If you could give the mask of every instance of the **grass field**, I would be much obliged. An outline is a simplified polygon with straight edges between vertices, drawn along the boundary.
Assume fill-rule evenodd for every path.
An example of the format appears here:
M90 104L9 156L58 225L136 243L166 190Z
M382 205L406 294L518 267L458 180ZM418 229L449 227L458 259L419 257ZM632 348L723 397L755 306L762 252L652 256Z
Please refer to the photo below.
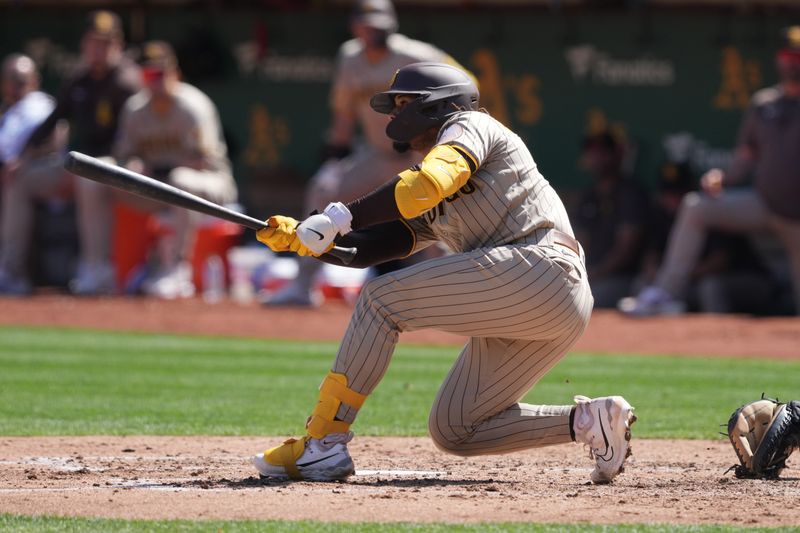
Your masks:
M0 327L0 436L67 435L283 435L300 433L306 417L316 400L316 388L333 360L336 344L103 332L36 328ZM795 396L800 363L736 359L713 359L624 355L570 354L525 399L533 403L569 404L573 395L623 394L637 409L636 438L723 438L717 433L735 407L764 393L788 399ZM354 429L360 435L426 435L427 412L440 384L457 355L457 348L401 346L383 382L369 399ZM29 531L338 531L333 524L281 522L160 522L18 517L0 514L0 530ZM615 527L502 525L452 526L362 524L347 528L353 531L731 531L731 528L654 526Z
M0 531L13 530L22 533L70 533L86 531L96 531L172 533L204 532L247 533L268 531L272 533L335 533L343 530L343 525L318 522L234 521L215 521L201 522L179 521L135 521L38 517L19 517L0 515ZM364 524L348 524L346 528L349 533L400 532L414 532L437 533L443 532L470 533L660 533L673 532L677 533L758 532L768 532L772 533L796 531L796 528L740 528L705 526L665 526L618 525L608 526L517 524L438 525L434 524L389 524L368 523Z
M0 328L0 435L282 435L298 433L316 400L318 385L334 359L336 344L81 331L33 328ZM717 438L719 428L736 406L762 394L787 398L795 395L800 363L757 360L569 354L525 399L533 403L569 404L574 394L596 395L623 394L636 408L641 418L636 427L636 438ZM354 429L362 435L425 435L428 411L438 388L458 352L457 348L400 346L383 382L368 400Z

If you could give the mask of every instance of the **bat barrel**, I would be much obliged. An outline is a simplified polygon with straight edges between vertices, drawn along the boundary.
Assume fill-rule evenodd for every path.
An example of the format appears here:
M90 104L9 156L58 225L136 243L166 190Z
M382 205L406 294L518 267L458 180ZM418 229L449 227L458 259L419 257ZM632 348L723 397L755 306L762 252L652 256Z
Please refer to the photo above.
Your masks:
M77 152L71 151L67 156L64 167L68 171L86 178L150 199L182 207L236 223L254 230L258 230L267 227L267 223L224 207L165 183L132 171Z
M121 167L72 150L67 156L64 167L67 171L106 185L146 198L181 207L235 223L256 231L268 227L265 222L224 207L165 183ZM345 264L349 264L355 256L356 248L334 247L329 253L339 259Z

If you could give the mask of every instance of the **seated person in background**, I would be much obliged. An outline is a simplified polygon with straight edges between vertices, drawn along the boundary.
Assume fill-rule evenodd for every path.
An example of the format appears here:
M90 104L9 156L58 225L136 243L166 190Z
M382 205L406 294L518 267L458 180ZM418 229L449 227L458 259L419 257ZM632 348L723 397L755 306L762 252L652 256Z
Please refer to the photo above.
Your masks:
M23 154L24 158L51 137L58 124L69 123L69 149L79 151L95 157L108 156L117 129L119 114L124 102L140 88L140 77L138 69L124 54L124 42L121 19L114 12L99 10L88 14L86 27L80 43L81 61L74 75L64 82L58 94L56 105L52 112L36 129L31 135ZM49 172L60 174L64 172L62 158L52 158Z
M610 132L604 131L584 138L582 150L582 163L591 175L594 183L581 196L573 219L575 232L585 251L589 281L595 301L595 308L615 307L621 297L630 293L631 286L640 267L647 224L648 199L643 189L630 179L623 176L622 167L624 147Z
M55 149L54 142L45 143L37 150L31 150L26 158L21 158L24 147L33 131L50 115L56 105L54 99L39 90L39 75L35 64L29 57L19 54L12 54L3 59L0 83L2 87L2 106L0 113L0 175L2 181L2 212L0 216L0 251L0 294L21 296L29 294L32 288L27 269L28 250L32 236L34 200L55 196L65 188L64 172L54 172L52 166L42 159Z
M144 44L141 60L144 89L130 98L125 104L120 119L120 126L112 152L118 162L137 172L165 181L181 189L220 204L235 202L237 194L218 113L210 99L196 88L181 81L176 57L170 45L164 42L155 41ZM158 241L158 265L145 282L143 288L149 294L164 298L188 297L194 294L191 267L186 258L194 243L194 216L187 210L144 199L88 180L78 180L77 185L78 211L82 245L81 269L72 287L77 294L100 294L114 291L114 277L110 256L114 201L121 201L144 210L161 213L171 231Z
M654 315L672 312L685 302L690 276L700 256L709 230L720 230L741 233L771 232L780 240L789 258L796 311L800 315L800 148L800 25L785 30L786 46L778 52L776 59L780 80L779 84L755 92L743 119L734 156L727 170L711 169L701 179L702 192L687 194L683 200L670 236L668 246L654 283L644 288L623 312L635 315ZM752 175L753 186L731 187L742 184Z
M690 309L710 313L725 313L742 312L759 314L765 312L774 289L774 284L746 238L740 235L722 232L712 232L697 264L690 275L691 279L686 302L676 302L672 311L677 314ZM687 164L668 163L662 166L654 197L641 275L638 284L647 285L653 282L666 250L670 233L683 197L694 189L696 181ZM635 304L635 298L623 298L618 307L625 311Z

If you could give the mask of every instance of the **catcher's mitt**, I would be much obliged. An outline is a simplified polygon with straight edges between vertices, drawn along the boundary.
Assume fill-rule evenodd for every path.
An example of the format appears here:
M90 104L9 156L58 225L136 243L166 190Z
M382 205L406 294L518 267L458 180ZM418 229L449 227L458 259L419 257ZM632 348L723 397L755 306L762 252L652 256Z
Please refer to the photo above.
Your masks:
M754 478L777 479L786 465L786 460L794 450L800 447L800 400L783 403L767 398L762 393L762 399L744 405L734 412L728 421L728 436L741 464L732 467L737 478Z

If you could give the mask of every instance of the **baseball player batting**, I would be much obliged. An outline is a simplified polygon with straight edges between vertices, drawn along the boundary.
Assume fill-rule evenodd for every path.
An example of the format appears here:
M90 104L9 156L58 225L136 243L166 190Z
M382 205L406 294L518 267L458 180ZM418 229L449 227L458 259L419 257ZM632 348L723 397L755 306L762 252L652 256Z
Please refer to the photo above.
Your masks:
M371 97L372 109L390 116L386 135L422 155L422 160L371 193L348 204L336 202L300 223L286 216L271 216L257 238L274 250L317 256L329 250L336 237L339 245L359 248L352 266L365 267L385 260L403 257L441 240L453 253L375 278L364 286L332 368L320 386L319 401L307 423L304 438L291 439L252 458L261 476L313 480L345 479L355 471L346 444L354 437L350 428L366 399L379 383L388 367L400 332L430 328L471 337L439 390L429 418L429 432L441 450L461 456L496 454L575 441L587 445L596 463L590 480L606 484L619 474L630 451L630 426L636 419L631 405L621 396L594 398L575 396L576 405L530 405L518 401L567 353L586 328L593 305L581 247L575 239L562 201L539 171L529 151L519 137L478 107L479 91L464 71L442 63L417 63L398 69L388 90Z

